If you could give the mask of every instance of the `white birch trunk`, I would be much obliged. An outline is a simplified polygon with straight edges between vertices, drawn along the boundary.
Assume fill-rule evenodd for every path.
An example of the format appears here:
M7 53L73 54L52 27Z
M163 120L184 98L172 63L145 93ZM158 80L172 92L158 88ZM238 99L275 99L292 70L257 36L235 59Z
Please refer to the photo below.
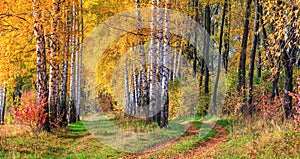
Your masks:
M135 65L133 65L133 76L134 84L133 82L134 95L134 99L133 103L134 107L133 110L133 114L131 115L135 116L136 114L136 110L138 107L138 92L137 79L138 79L137 77Z
M1 91L1 97L0 112L0 124L4 124L4 120L5 122L4 118L5 114L6 100L6 86L3 86L2 90Z
M60 0L53 0L52 3L52 11L51 28L50 49L50 68L49 89L49 100L48 98L49 104L49 118L51 123L49 124L53 124L56 123L58 110L59 106L58 99L59 95L58 91L59 67L58 52L59 54L59 43L58 22L58 18L60 9L59 4L60 4Z
M153 117L157 111L156 106L156 95L157 97L156 90L156 65L157 61L156 56L157 58L156 45L156 18L157 20L156 11L156 0L152 0L152 15L151 30L151 34L150 49L149 53L150 69L150 105L149 107L150 117Z
M60 113L62 117L62 125L65 126L67 125L67 93L68 75L69 56L70 50L70 35L71 27L70 14L71 12L70 1L67 1L67 4L64 10L65 13L64 14L66 20L65 23L66 23L64 28L65 33L64 34L64 40L63 59L63 63L62 67L63 71L62 75L62 79L61 104L61 111Z
M169 104L168 89L168 85L170 62L170 20L170 11L171 1L169 0L166 1L165 12L165 31L164 42L164 46L163 57L164 55L163 64L163 70L162 89L162 94L161 92L162 100L163 112L161 118L162 116L162 120L161 127L168 127L168 108Z
M75 122L76 117L75 98L75 63L76 39L76 20L77 14L75 1L73 0L73 9L72 13L73 19L72 30L71 47L71 53L70 76L70 87L69 112L69 121L70 123Z
M163 110L161 94L162 92L162 85L163 67L163 58L164 60L163 51L163 9L162 0L157 0L158 12L157 22L158 36L157 47L158 61L158 75L159 79L157 81L157 92L158 96L157 100L157 104L156 104L158 108L157 121L160 126L161 121L162 111Z
M83 49L82 47L84 35L84 33L83 26L84 28L83 21L83 15L82 0L80 0L80 15L78 19L80 19L80 22L78 24L78 45L77 45L79 48L78 52L77 65L77 88L76 105L76 120L79 121L80 119L80 114L81 96L81 83L82 65L82 53Z
M137 16L137 20L138 36L139 44L140 62L142 66L142 82L141 86L142 92L141 90L142 95L141 106L144 110L145 114L145 117L148 118L149 116L149 93L147 76L146 59L144 47L144 38L141 34L143 33L141 32L142 26L142 17L140 11L140 0L136 0Z
M36 46L36 56L37 76L37 86L38 98L38 102L43 105L44 110L40 110L39 112L47 112L49 108L48 105L48 89L47 84L46 63L46 55L44 29L42 22L42 12L40 8L42 3L38 0L33 0L33 7L34 27L34 31ZM50 131L49 122L49 117L47 116L45 122L43 126L45 130ZM37 126L39 130L40 129L42 125L42 119L38 119L40 120L37 122Z
M130 103L130 97L129 86L128 77L127 62L127 58L124 66L124 74L125 90L125 98L124 111L127 112L128 112L128 110Z
M173 62L173 68L172 73L173 77L172 78L174 82L176 78L176 70L178 63L177 65L178 60L176 59L180 57L176 55L179 53L177 52L179 51L175 50Z

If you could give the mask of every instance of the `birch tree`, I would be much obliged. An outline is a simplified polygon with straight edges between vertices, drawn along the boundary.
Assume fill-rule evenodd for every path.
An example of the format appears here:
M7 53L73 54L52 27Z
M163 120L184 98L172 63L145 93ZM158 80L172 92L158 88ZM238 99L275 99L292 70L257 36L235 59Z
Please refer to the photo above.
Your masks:
M133 90L134 94L133 109L133 114L132 114L134 117L137 113L137 111L136 111L138 108L138 95L139 97L138 92L138 83L137 85L138 81L138 76L136 72L136 68L134 63L132 68L133 74Z
M170 48L171 50L170 43L170 35L171 37L170 30L170 14L171 0L167 0L166 2L165 11L165 31L164 42L164 46L163 57L164 55L163 62L163 69L162 86L162 90L161 94L162 98L162 102L161 104L163 108L162 109L161 120L160 127L168 127L168 118L169 100L168 87L170 71Z
M79 47L78 64L78 71L77 76L78 80L77 81L78 86L77 89L77 105L76 109L77 121L81 120L80 119L80 114L81 96L81 83L82 65L82 53L83 49L82 44L83 46L84 32L83 14L83 7L82 0L80 0L80 22L78 26L78 29L80 33L80 38L78 35Z
M81 74L82 56L82 51L83 33L82 9L82 0L80 0L80 3L77 10L77 19L76 23L77 27L76 32L77 37L76 44L76 52L75 59L76 57L75 63L76 61L75 68L75 96L76 114L76 121L79 121L80 110L80 106L81 96L80 98L81 90L80 86L81 80Z
M42 15L41 4L40 0L33 0L33 7L34 27L34 31L36 46L36 56L37 76L37 83L38 101L39 103L44 104L44 111L48 111L48 91L47 84L46 63L46 57L45 42L44 29L42 21ZM43 126L45 130L49 131L50 130L49 123L49 119L47 116L44 126ZM41 122L40 120L39 123Z
M140 0L135 0L137 11L137 21L138 37L138 41L140 57L140 62L142 66L142 77L141 92L142 96L141 97L141 105L144 110L147 119L149 116L149 91L147 77L146 58L144 46L144 38L142 34L142 17L140 11Z
M128 111L128 110L130 106L130 92L129 88L128 75L127 63L127 59L125 60L124 69L124 77L125 93L125 101L124 108L125 112Z
M4 124L5 111L6 103L6 86L3 86L1 92L0 96L1 94L1 99L0 103L1 101L0 106L0 124Z
M59 50L59 40L58 25L58 21L60 9L59 3L60 5L60 0L53 0L52 3L52 11L51 28L50 49L50 69L49 90L49 100L48 98L49 104L49 114L50 124L54 124L56 122L59 104L57 98L59 97L58 92L58 87L59 67L59 62L58 58Z
M77 15L76 0L73 0L72 9L72 29L71 48L71 55L70 74L70 87L69 106L69 122L71 123L76 121L76 115L75 98L75 65L76 49L77 51L76 44L76 31L77 27L76 22L77 24L76 18L77 20Z
M156 35L156 18L157 20L156 11L156 0L152 0L152 9L151 7L152 13L151 29L150 44L149 58L150 66L150 99L149 112L151 113L151 117L153 112L157 113L156 99L157 95L156 82L156 69L157 59Z
M158 32L157 37L157 47L158 61L157 66L158 64L158 71L157 88L158 92L157 96L159 96L157 99L157 104L156 104L158 108L158 112L156 116L157 119L156 120L159 125L161 124L161 118L163 114L162 112L163 110L162 103L162 99L161 94L163 90L162 91L162 86L163 68L163 58L164 60L163 51L163 7L162 2L161 0L157 0L157 4L158 8L157 13L158 13L157 20L157 28Z
M63 126L66 126L67 122L67 92L68 74L68 65L69 61L70 45L70 41L71 25L71 21L70 16L71 10L70 1L68 0L66 3L64 10L65 23L64 28L63 52L62 74L62 80L61 102L61 109L60 113L62 118L62 122Z

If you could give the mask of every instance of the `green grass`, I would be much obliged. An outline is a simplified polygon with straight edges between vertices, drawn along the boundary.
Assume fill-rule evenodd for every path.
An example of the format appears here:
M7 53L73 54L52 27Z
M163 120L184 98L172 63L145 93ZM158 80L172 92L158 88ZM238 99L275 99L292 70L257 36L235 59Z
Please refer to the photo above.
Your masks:
M67 132L58 131L51 133L46 133L44 132L28 134L20 136L0 138L0 158L64 158L118 158L128 154L126 153L117 151L107 147L97 140L91 136L87 130L82 122L78 122L68 126Z
M66 130L58 130L51 133L44 132L28 133L22 135L18 135L6 137L4 136L0 137L0 158L118 158L130 155L132 153L128 153L109 148L113 145L104 145L103 139L113 140L116 141L114 134L116 133L113 123L114 121L110 119L102 119L100 120L80 122L69 125ZM126 145L130 143L127 147L131 147L130 151L135 150L143 150L165 141L173 140L184 134L185 130L184 126L179 123L189 122L194 124L198 129L205 126L198 120L203 117L196 117L198 118L182 119L171 121L168 129L157 130L154 132L150 132L140 134L139 139L135 141L129 136L125 137L123 143L118 142L119 145L126 147ZM174 144L167 150L170 155L193 149L197 144L204 141L215 134L215 132L209 129L209 132L205 132L205 136L193 135L179 142ZM145 125L138 122L135 126L142 127ZM100 139L97 136L97 134L104 138ZM128 127L122 130L128 130ZM89 132L93 132L94 136ZM159 154L160 152L154 153Z
M85 124L91 133L92 132L95 138L109 146L121 151L132 152L140 152L163 142L175 139L183 135L185 131L185 127L178 121L171 121L168 128L159 129L155 123L148 125L141 121L136 122L133 124L131 120L126 123L126 121L119 121L123 123L119 126L114 121L103 116L99 116L99 115L91 120L86 120Z
M78 158L117 158L128 157L135 154L113 149L112 145L106 144L103 139L112 140L124 147L131 148L127 151L143 150L161 142L174 140L184 133L185 127L179 123L192 123L200 132L200 133L189 136L177 142L172 144L166 148L150 154L150 158L166 158L178 155L193 149L216 134L216 132L207 125L200 122L203 117L197 117L195 118L187 118L177 119L170 122L170 127L167 129L158 130L142 133L138 136L138 140L132 140L133 138L125 135L122 143L114 136L117 131L114 131L114 121L110 119L105 119L81 122L70 124L66 130L59 130L51 133L41 132L33 133L31 132L19 135L9 135L5 137L5 134L0 134L0 158ZM261 120L254 120L249 123L237 122L236 120L226 119L213 120L218 124L225 128L230 130L228 141L221 144L219 149L212 153L207 157L218 158L250 158L254 155L257 158L300 158L300 153L299 149L300 145L300 133L294 131L294 127L290 123L276 124ZM144 128L145 124L138 123L133 126ZM130 132L130 127L123 127L122 130ZM97 138L97 132L102 134L98 134L104 139ZM95 137L90 132L96 133ZM1 129L6 127L0 126Z
M211 137L216 135L216 134L215 130L211 129L208 125L204 124L199 121L200 118L196 118L197 120L193 120L190 122L196 126L196 127L200 132L197 134L189 136L184 139L180 140L180 141L173 144L166 149L161 150L150 155L150 158L167 158L171 156L175 156L181 153L186 152L193 149L201 143L205 142L206 141Z

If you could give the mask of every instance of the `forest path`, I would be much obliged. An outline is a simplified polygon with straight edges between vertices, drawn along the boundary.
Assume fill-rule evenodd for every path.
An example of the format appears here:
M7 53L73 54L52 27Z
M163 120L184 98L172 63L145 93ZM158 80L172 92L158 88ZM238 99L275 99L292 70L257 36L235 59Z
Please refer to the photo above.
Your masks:
M224 142L226 141L228 133L227 130L220 125L217 124L213 125L212 123L205 121L201 121L202 123L210 125L216 132L216 135L212 137L205 142L197 143L197 146L196 144L195 149L188 151L187 152L178 154L177 156L171 157L169 158L189 158L187 159L196 158L210 158L211 153L217 150L219 145Z
M214 124L208 121L202 120L201 122L208 125L216 131L216 135L215 135L204 142L197 143L197 144L194 149L181 153L177 153L176 155L172 156L167 156L167 158L177 158L175 159L182 158L189 158L187 159L196 158L209 158L212 152L216 150L221 143L225 142L226 139L228 134L227 130L220 125L216 124ZM190 136L199 133L195 126L193 124L189 123L183 123L183 124L187 129L185 135L184 135L180 137L175 140L169 141L155 145L152 149L133 155L124 158L130 159L151 158L151 154L167 148L171 145L184 139L185 139Z

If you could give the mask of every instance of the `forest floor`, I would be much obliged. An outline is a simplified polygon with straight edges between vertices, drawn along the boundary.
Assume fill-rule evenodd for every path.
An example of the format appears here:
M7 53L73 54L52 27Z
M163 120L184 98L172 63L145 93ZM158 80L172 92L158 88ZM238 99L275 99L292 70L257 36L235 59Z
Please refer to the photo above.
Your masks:
M300 145L300 132L293 131L293 127L289 124L277 125L266 124L263 120L252 121L251 127L249 123L244 124L239 121L235 121L227 119L217 120L212 130L211 122L197 119L183 123L187 130L185 134L176 139L153 145L151 149L145 151L140 153L130 153L118 151L102 143L89 132L83 122L79 122L69 125L67 129L62 129L51 133L43 132L32 132L28 126L16 125L6 125L0 126L0 158L127 158L218 158L300 158L300 153L299 149Z
M189 150L182 153L174 154L170 156L160 156L158 157L179 158L190 158L188 159L197 158L207 158L210 153L218 148L218 145L225 141L228 133L226 129L220 125L210 122L202 120L201 119L201 123L208 125L210 127L215 130L215 135L209 138L204 142L200 142L195 145L194 149ZM162 150L163 149L168 149L171 145L186 139L191 136L199 134L199 132L196 126L190 123L184 123L184 124L186 128L186 134L182 136L175 140L159 144L147 151L130 156L127 158L153 158L153 154L158 152Z

